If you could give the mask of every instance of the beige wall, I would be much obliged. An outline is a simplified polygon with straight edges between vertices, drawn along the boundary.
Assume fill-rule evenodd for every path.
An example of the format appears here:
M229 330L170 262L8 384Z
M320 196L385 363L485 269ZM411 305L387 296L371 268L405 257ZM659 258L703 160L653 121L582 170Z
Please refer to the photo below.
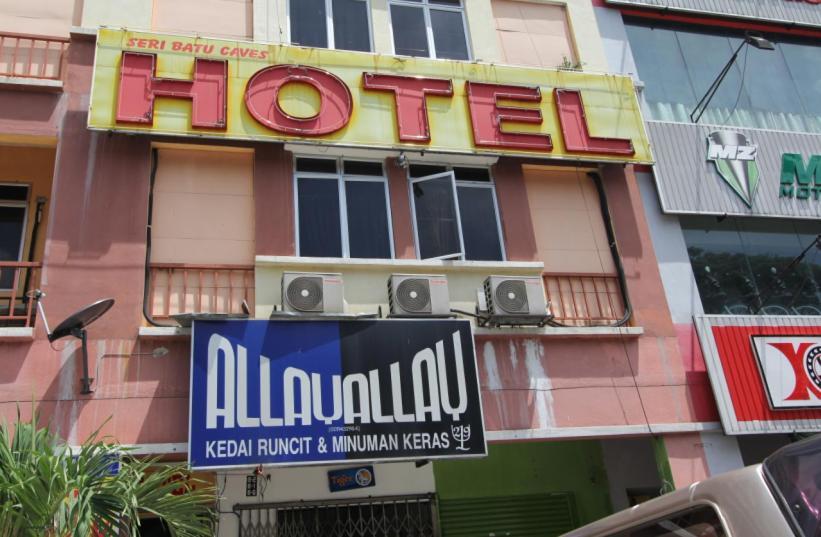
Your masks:
M252 25L254 0L84 0L81 25L85 28L95 28L102 26L123 27L169 33L196 34L212 37L223 37L243 39L251 39L253 35Z
M154 0L154 6L152 24L152 29L161 32L171 32L196 33L204 36L227 37L247 39L252 38L252 0Z
M552 9L563 7L566 11L577 58L585 71L606 72L608 67L591 0L519 0L520 3L531 4L535 7L545 7ZM497 36L493 10L493 0L465 0L467 17L469 22L472 45L475 59L486 62L503 63L507 61ZM562 61L560 57L556 65Z
M71 26L76 23L74 19L75 13L79 16L82 0L0 0L0 32L8 32L67 37L70 31Z
M161 148L155 183L152 229L151 263L223 264L254 264L254 247L253 153L249 151L206 150L189 148L181 149Z
M143 0L84 0L81 27L92 29L100 26L123 27L134 29L150 29L151 25L153 1Z
M584 170L564 170L533 166L523 166L539 259L545 263L545 272L601 274L615 274L615 269L607 241L606 233L595 186Z
M492 0L492 5L497 37L503 58L505 63L553 69L565 63L575 65L577 56L570 31L565 7L560 5L543 5L515 0Z

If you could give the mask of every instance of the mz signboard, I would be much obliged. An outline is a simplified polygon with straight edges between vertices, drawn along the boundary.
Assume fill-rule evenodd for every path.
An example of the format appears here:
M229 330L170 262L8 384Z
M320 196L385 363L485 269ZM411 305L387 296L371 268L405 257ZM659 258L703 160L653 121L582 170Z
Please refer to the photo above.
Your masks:
M366 460L427 459L486 455L486 447L472 334L469 322L452 320L294 321L196 321L193 329L190 403L189 464L194 468L219 468L265 464L308 464Z
M664 212L683 214L703 214L804 219L821 219L821 134L786 132L738 128L732 129L698 125L648 121L647 126L657 160L654 173Z

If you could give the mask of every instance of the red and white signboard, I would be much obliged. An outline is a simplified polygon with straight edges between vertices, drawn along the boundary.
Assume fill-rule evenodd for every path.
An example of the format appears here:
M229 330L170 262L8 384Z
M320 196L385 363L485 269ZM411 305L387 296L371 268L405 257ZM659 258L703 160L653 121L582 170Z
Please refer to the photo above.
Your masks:
M747 434L809 432L821 432L821 317L704 315L695 317L695 323L723 426L727 434Z
M772 409L821 407L821 337L752 336L752 342Z

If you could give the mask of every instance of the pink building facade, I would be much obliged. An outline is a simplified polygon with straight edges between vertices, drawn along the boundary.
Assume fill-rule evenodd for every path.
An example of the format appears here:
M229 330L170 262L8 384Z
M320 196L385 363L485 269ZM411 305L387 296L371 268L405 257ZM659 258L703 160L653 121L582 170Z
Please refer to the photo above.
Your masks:
M288 141L255 141L88 129L98 25L264 42L283 24L295 36L297 11L273 26L263 20L271 2L210 1L206 4L156 1L150 10L124 4L119 12L94 2L42 2L34 24L16 3L0 4L0 51L0 183L8 188L6 237L0 275L9 278L0 331L0 408L7 419L34 411L74 446L96 430L142 454L160 454L173 461L186 459L189 416L191 334L170 317L182 313L240 313L243 298L255 318L266 318L279 300L280 276L286 270L342 273L346 281L346 306L354 312L387 305L383 284L390 273L447 274L454 308L473 310L476 289L487 275L539 276L551 305L555 326L473 329L489 456L480 460L375 464L377 487L363 492L329 493L324 468L264 468L270 484L256 498L243 494L247 469L209 473L223 496L220 511L242 513L221 516L219 535L243 534L252 504L302 501L325 505L372 497L436 498L439 513L431 520L446 536L458 526L454 509L462 505L491 528L503 517L486 506L493 498L513 498L519 506L564 493L559 528L577 526L673 487L682 487L732 466L722 451L725 442L705 365L689 324L674 323L651 232L642 185L647 166L604 158L567 159L485 154L469 150L459 155L406 150L409 168L398 165L399 148L349 148L327 140L306 146ZM386 189L389 253L385 258L305 254L308 234L299 216L300 166L323 160L343 167L350 161L375 163ZM451 260L423 260L411 187L414 166L454 170L457 189L491 188L489 213L496 225L483 226L483 241L499 244L496 260L466 252ZM92 394L81 394L82 356L79 339L68 337L52 343L26 292L42 289L42 303L51 326L89 303L111 297L115 306L87 329ZM521 2L487 2L484 8L459 4L449 13L461 16L469 61L485 61L482 36L494 39L505 23L515 29ZM521 30L563 41L582 68L604 56L604 45L578 44L567 23L592 15L592 5L567 1L558 13L551 4L543 19L563 24ZM398 15L402 2L361 2L369 10L371 55L392 44L378 27ZM464 243L472 228L463 205L461 227ZM508 64L524 62L511 53Z

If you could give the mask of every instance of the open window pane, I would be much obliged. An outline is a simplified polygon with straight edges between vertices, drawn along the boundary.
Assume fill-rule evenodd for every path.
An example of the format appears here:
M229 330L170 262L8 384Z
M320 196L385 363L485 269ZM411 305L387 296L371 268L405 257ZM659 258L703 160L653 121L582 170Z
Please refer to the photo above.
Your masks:
M438 10L432 9L430 12L430 17L433 34L434 44L437 58L442 58L458 60L468 60L469 58L464 25L461 12Z
M452 171L415 181L412 185L419 250L421 259L425 259L456 256L462 254L458 216L454 191L454 177Z
M401 55L430 57L427 39L427 34L423 9L409 6L391 5L391 16L395 53Z
M327 48L328 46L325 0L290 0L290 7L289 14L291 43L304 46Z
M368 22L367 4L365 0L333 0L333 12L334 46L337 49L369 52L371 49Z
M431 175L443 173L447 171L447 167L439 165L415 164L410 164L409 169L409 176L412 178L419 178Z
M468 181L490 183L491 179L488 168L453 167L453 170L457 181Z
M497 224L496 209L491 188L458 186L457 190L461 219L461 225L464 244L464 258L468 260L499 261L503 260L499 234Z
M299 241L299 255L313 257L342 257L340 213L338 194L338 181L326 179L315 179L299 178L298 183Z
M345 181L350 258L370 258L387 259L391 258L390 238L385 187L384 182L364 181Z
M19 261L21 253L20 251L24 229L25 211L24 207L0 207L0 261ZM0 288L5 289L11 288L13 284L14 270L2 270L0 273Z

